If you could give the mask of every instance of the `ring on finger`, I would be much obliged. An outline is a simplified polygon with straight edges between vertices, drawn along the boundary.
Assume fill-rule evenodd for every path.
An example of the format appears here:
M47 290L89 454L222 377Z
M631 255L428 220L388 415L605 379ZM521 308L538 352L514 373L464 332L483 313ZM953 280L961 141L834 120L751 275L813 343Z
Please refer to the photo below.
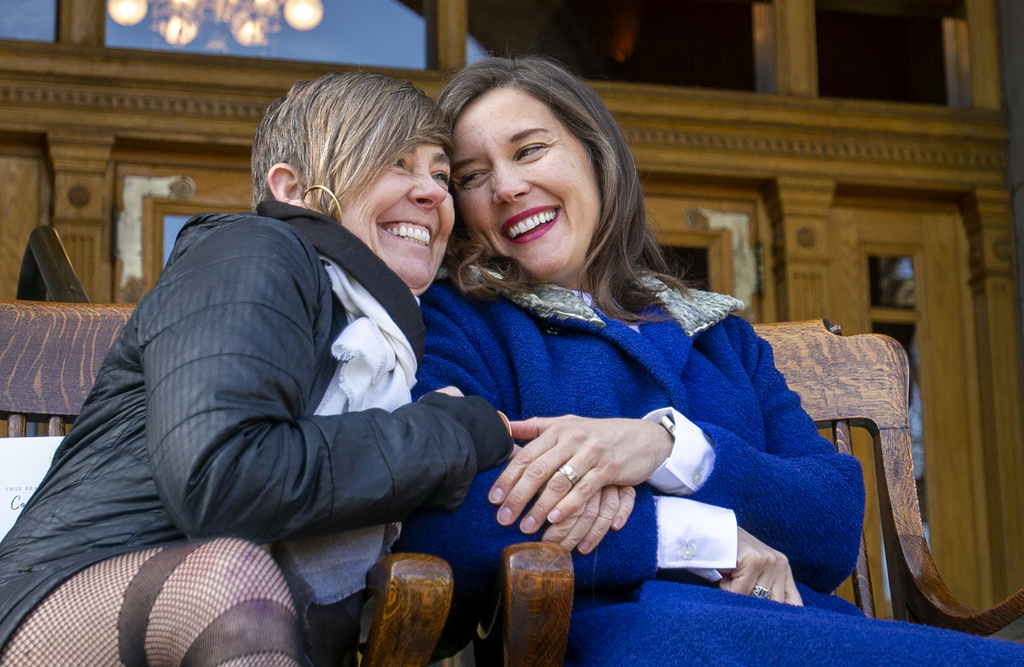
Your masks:
M565 476L573 487L579 482L580 478L574 469L567 463L559 467L558 472Z
M763 587L759 585L755 585L753 589L750 594L751 596L762 599L771 599L772 593L770 589Z

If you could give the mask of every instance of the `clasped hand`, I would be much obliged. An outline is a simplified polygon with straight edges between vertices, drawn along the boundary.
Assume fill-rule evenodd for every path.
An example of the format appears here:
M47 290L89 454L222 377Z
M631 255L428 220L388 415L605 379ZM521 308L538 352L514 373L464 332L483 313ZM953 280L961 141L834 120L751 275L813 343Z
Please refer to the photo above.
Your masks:
M736 568L729 570L720 570L724 578L718 583L721 589L744 595L750 595L756 586L768 591L771 600L803 607L801 596L797 588L788 559L784 554L768 546L741 528L738 528L738 551Z
M497 517L501 525L510 525L518 519L532 499L537 498L519 524L524 533L533 534L547 522L551 523L541 539L587 553L597 545L609 529L617 530L624 524L633 508L635 493L632 487L645 481L668 457L672 448L672 439L659 424L635 419L590 419L570 415L556 418L537 418L511 423L513 438L531 441L515 454L509 464L492 487L489 497L492 503L500 504ZM558 468L567 463L579 478L574 485Z

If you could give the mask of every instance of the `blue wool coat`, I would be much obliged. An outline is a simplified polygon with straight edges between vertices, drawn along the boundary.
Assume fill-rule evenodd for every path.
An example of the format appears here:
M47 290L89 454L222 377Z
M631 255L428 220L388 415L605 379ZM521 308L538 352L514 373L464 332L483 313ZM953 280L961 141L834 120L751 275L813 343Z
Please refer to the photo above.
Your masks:
M673 316L639 324L639 332L597 313L569 292L549 286L527 298L484 300L463 297L448 283L435 284L421 301L427 331L426 350L415 395L453 384L468 394L481 395L512 419L564 415L638 418L655 409L672 406L699 426L713 441L716 453L715 471L692 499L734 510L739 526L788 557L807 608L801 609L693 584L656 580L657 529L652 489L641 484L633 514L621 532L609 534L589 556L574 555L577 590L567 664L653 664L806 662L810 646L814 660L842 661L899 656L916 665L933 650L947 660L952 656L1024 657L1024 647L953 633L867 620L854 607L828 594L850 573L855 562L863 518L864 493L861 469L856 459L837 452L818 432L774 365L771 349L744 320L728 314L730 299L700 292L684 303L673 293L663 308ZM419 512L404 524L400 548L438 554L453 565L457 596L481 596L491 585L498 554L506 545L532 538L498 524L486 495L498 471L479 474L457 513ZM880 642L883 654L846 652L864 641ZM906 641L923 633L925 647Z

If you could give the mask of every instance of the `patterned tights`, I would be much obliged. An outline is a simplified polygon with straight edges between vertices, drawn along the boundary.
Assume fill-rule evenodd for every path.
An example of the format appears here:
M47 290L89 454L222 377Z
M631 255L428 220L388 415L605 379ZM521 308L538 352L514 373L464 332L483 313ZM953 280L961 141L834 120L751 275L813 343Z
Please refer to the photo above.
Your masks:
M294 606L285 580L271 557L258 546L238 539L223 538L204 542L183 543L109 558L77 573L51 592L22 622L0 654L0 667L46 667L56 665L91 665L167 667L181 666L198 667L293 667L306 664Z

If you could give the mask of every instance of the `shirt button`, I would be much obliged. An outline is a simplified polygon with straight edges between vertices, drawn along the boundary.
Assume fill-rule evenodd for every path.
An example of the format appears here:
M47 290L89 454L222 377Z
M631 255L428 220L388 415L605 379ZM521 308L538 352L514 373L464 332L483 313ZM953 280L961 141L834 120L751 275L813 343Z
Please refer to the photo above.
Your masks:
M685 560L689 560L693 558L695 552L692 546L687 544L681 549L680 556Z
M698 485L702 483L703 477L702 471L698 469L693 474L692 478L694 485Z

